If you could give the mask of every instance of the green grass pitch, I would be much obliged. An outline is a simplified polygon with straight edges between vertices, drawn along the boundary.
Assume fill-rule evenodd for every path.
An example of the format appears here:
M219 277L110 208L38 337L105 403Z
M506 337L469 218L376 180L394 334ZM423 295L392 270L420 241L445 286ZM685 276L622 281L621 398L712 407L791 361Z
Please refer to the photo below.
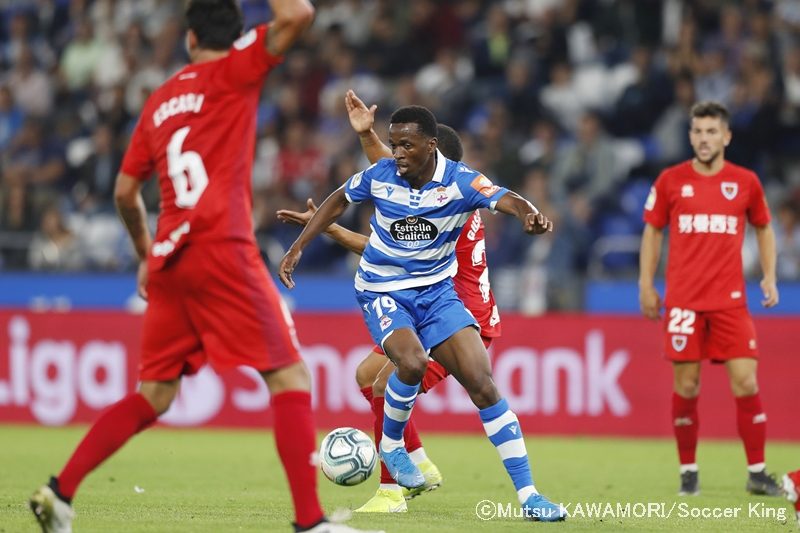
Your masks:
M796 531L795 516L784 499L748 496L745 492L744 458L740 443L701 440L698 458L701 470L701 497L677 498L678 474L672 440L527 437L527 445L538 489L556 501L570 502L572 512L581 503L584 516L575 516L560 524L531 523L512 517L483 521L476 516L476 505L484 499L517 508L515 494L493 447L480 435L422 435L429 455L441 469L446 480L441 488L409 502L409 513L392 515L354 515L352 526L397 532L427 531L444 532L504 532L537 530L586 531ZM74 524L76 533L119 531L153 533L290 531L291 510L288 488L268 431L180 430L157 428L138 436L85 481L75 503L78 516ZM25 503L31 491L61 466L86 428L48 428L0 425L0 533L39 531ZM325 509L355 508L371 496L378 482L377 473L366 483L352 488L335 486L320 475L319 484ZM800 467L800 444L768 443L769 470L780 472ZM737 518L679 517L680 505L687 514L739 508ZM648 504L654 506L650 516L618 516L616 505L630 504L630 514L641 514ZM601 504L604 517L588 516L589 503ZM676 503L669 518L662 516Z

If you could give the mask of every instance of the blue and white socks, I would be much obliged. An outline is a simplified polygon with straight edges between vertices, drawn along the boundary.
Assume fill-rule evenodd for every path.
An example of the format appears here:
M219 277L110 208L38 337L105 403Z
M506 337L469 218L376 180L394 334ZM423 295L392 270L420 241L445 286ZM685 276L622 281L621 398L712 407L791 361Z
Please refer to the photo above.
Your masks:
M538 494L533 482L523 435L516 415L510 410L506 399L502 399L495 404L479 411L480 417L487 435L492 443L496 448L507 471L513 482L519 498L520 504L524 504L531 494Z
M383 433L381 443L381 448L388 452L404 447L403 433L416 399L420 384L408 385L399 380L396 370L389 377L384 397L384 410Z

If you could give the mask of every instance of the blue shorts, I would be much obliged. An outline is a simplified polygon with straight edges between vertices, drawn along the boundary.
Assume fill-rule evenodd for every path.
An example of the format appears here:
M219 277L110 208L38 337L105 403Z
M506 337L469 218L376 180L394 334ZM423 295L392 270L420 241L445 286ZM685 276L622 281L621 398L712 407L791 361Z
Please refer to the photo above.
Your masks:
M448 278L433 285L383 293L368 291L356 291L356 296L364 317L365 322L374 341L382 347L384 342L395 329L408 328L416 332L424 348L428 351L462 329L469 326L479 327L474 317L466 308L455 292L452 278Z

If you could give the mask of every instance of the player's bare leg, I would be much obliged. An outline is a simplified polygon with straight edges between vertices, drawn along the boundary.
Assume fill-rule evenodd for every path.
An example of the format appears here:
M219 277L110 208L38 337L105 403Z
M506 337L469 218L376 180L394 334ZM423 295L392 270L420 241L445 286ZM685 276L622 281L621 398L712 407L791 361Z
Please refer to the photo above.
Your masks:
M92 426L73 453L58 477L51 477L50 482L36 490L30 500L30 506L45 533L54 532L69 533L74 515L71 504L80 484L87 475L124 445L132 436L151 425L159 415L165 413L178 391L179 379L164 382L146 381L142 383L138 392L130 394L104 411Z
M399 485L409 488L416 488L424 485L424 477L411 460L406 449L403 434L417 396L421 381L426 371L428 358L427 353L413 329L403 327L392 331L383 342L383 349L398 368L390 375L387 383L384 400L383 428L379 451L382 461Z
M459 331L432 350L432 357L458 380L479 410L480 417L487 435L498 451L504 466L515 487L521 505L526 518L531 520L552 521L559 521L566 519L566 511L559 505L553 504L536 490L533 481L521 427L515 414L509 408L505 399L501 397L492 378L489 356L477 330L471 326Z
M673 430L676 440L679 458L680 470L680 482L679 495L699 495L699 472L696 460L699 422L697 404L700 391L700 362L673 362L673 383L672 410Z
M736 402L737 418L737 427L744 446L747 459L748 480L746 484L746 490L753 494L775 496L782 496L782 489L774 476L767 473L765 459L766 422L767 418L762 408L757 381L757 360L753 358L734 358L726 361L725 365L729 378L730 386Z

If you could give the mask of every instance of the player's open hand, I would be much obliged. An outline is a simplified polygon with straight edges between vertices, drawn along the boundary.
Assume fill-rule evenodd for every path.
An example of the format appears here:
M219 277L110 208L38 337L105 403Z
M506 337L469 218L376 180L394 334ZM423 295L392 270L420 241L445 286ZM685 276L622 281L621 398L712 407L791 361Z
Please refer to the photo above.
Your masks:
M542 234L549 231L553 232L553 222L541 213L528 213L523 224L524 231L529 234Z
M311 198L307 198L307 210L304 212L300 212L282 209L277 211L277 218L285 223L290 223L302 226L306 225L317 210L317 207Z
M779 294L775 280L765 278L761 280L760 285L764 298L761 303L763 307L768 308L776 306L779 301Z
M355 93L353 90L348 90L345 96L345 103L351 125L354 130L359 134L369 132L373 127L377 105L372 105L369 109L365 104Z
M148 275L147 260L142 260L139 264L137 272L137 289L138 293L143 299L147 300L148 296L147 291Z
M290 247L284 256L280 263L278 271L279 278L283 284L285 286L290 289L294 288L295 284L292 278L292 274L297 265L302 254L300 250Z
M641 311L644 316L652 320L656 320L660 319L661 315L660 311L662 306L661 298L657 290L652 285L647 287L640 287L639 298Z

